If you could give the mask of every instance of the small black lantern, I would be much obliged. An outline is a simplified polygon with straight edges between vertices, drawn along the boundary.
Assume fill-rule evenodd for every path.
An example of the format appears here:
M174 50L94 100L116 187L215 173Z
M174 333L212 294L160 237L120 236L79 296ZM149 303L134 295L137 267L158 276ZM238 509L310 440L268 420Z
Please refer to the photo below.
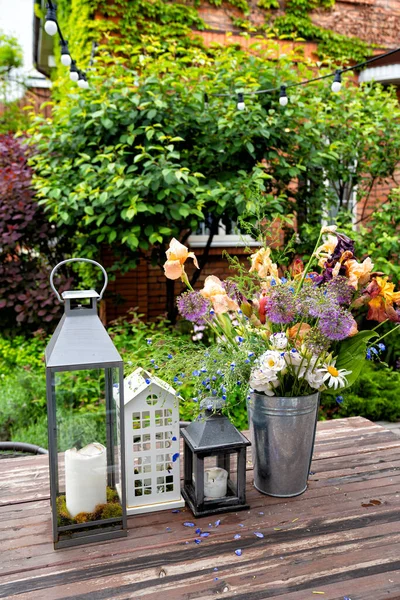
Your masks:
M54 548L59 548L120 537L127 535L124 455L124 400L123 361L97 315L97 303L101 298L107 284L107 275L103 267L94 261L76 258L61 262L53 270L50 277L50 284L58 299L65 304L65 312L45 351L49 447L50 485L50 497L52 513ZM53 278L56 271L61 265L76 261L90 262L101 268L106 281L100 294L93 290L63 292L62 298L53 286ZM93 411L82 414L81 407L84 402L89 402Z
M205 411L203 415L180 432L184 440L184 482L182 493L195 517L250 508L246 503L246 449L250 444L246 437L240 433L222 412L224 401L216 398L207 398L201 404L201 408Z

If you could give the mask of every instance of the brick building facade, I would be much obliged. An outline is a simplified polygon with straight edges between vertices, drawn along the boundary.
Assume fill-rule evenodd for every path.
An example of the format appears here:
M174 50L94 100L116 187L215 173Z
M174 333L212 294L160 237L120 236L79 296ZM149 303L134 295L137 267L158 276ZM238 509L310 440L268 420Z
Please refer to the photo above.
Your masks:
M400 0L336 0L335 4L330 10L315 10L310 15L314 24L347 36L357 36L365 41L376 45L374 53L379 54L398 46L400 27ZM135 269L123 275L117 274L115 280L109 283L106 310L107 322L125 314L134 307L145 319L153 319L166 313L166 280L161 268L152 266L149 259L143 258ZM254 40L242 36L234 25L231 17L243 17L242 13L225 2L219 8L207 2L202 2L198 8L199 14L209 27L207 31L195 31L194 34L202 36L205 43L239 44L247 49ZM222 257L223 242L221 238L211 249L207 263L195 287L200 287L206 276L212 274L223 277L228 274L226 259ZM387 83L400 83L400 56L397 54L387 59L374 63L374 79ZM370 213L375 205L384 200L395 182L389 180L384 186L376 187L370 197L370 202L366 209L366 214ZM306 56L315 58L316 44L312 42L301 42L279 41L283 51L291 47L301 45ZM251 11L248 18L256 27L264 23L265 15L257 6L258 0L251 0ZM113 264L112 250L106 247L102 253L102 261L106 268ZM243 260L247 260L243 249L232 244L225 249ZM179 280L175 285L175 292L179 293L183 289ZM203 251L201 247L193 248L199 259ZM278 15L284 13L284 2L280 0L281 8L277 11ZM368 81L368 69L359 76ZM99 13L95 18L102 18Z
M330 11L318 10L311 12L313 24L350 36L356 36L377 46L375 53L379 54L387 50L397 47L400 33L400 0L338 0ZM153 319L166 313L166 279L160 267L151 266L149 261L143 259L136 269L124 275L119 275L108 286L110 296L106 311L108 321L124 315L129 308L135 308L147 319ZM244 48L249 47L253 40L241 36L233 24L230 16L241 16L239 11L230 5L224 4L220 7L212 6L208 3L202 3L197 11L211 29L194 32L202 37L207 45L215 42L239 44ZM223 248L220 246L211 248L208 260L195 287L201 287L206 276L212 274L222 277L228 275L227 262L222 255ZM375 206L384 200L395 183L390 181L372 190L366 211L368 215ZM252 9L248 18L257 26L264 22L264 14L257 7L257 1L252 0ZM312 42L296 42L296 46L302 44L305 56L315 57L316 44ZM387 64L392 70L400 59L396 54L394 58L375 62L373 66L379 70ZM231 254L237 256L244 261L248 260L243 249L232 246L224 248ZM106 265L112 265L112 255L108 249L103 256ZM282 50L290 48L294 43L281 41ZM175 285L176 294L184 290L179 280ZM202 253L202 247L192 248L200 259ZM190 265L187 271L191 272Z

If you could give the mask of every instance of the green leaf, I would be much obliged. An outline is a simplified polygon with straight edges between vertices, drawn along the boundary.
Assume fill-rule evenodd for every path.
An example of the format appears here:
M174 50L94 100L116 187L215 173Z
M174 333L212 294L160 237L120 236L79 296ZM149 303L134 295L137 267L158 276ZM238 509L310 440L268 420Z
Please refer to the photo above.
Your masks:
M357 380L366 361L366 348L368 340L378 336L377 332L371 331L362 331L354 336L343 341L340 346L340 350L335 365L337 369L345 369L352 372L346 377L348 384L345 388L340 388L340 391L349 387ZM327 393L337 394L339 390L334 390L330 388Z
M111 119L107 118L103 118L102 120L101 118L101 122L106 129L111 129L113 126L113 121Z
M108 240L110 244L111 243L115 240L117 236L117 232L114 230L112 230L108 236Z

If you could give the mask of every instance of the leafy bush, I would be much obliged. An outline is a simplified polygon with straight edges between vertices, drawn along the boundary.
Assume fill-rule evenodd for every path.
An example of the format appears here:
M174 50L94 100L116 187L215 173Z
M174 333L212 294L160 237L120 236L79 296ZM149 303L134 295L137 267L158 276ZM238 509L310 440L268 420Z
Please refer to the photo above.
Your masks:
M22 140L8 134L0 136L0 249L0 326L3 331L15 331L17 325L24 324L25 329L32 330L42 327L49 328L50 324L60 316L60 307L49 287L49 261L54 265L61 257L62 239L56 236L56 229L48 222L43 209L37 203L31 185L32 172L28 164L27 150Z
M395 421L400 419L400 371L395 371L382 365L375 366L371 363L367 363L356 383L347 391L343 393L343 403L338 404L334 397L323 393L321 401L323 418L338 418L354 416L362 416L373 421L382 420Z

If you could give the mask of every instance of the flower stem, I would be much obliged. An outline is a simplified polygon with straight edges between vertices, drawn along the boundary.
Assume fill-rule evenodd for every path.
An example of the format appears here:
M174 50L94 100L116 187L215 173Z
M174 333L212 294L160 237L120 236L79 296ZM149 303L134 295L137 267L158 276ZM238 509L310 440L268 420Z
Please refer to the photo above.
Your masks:
M374 342L367 347L369 348L372 346L374 346L383 339L387 336L393 333L395 330L400 328L400 322L399 324L395 326L395 327L385 334L378 338L378 340L374 340Z
M316 251L318 247L322 237L322 229L321 229L316 243L312 253L308 262L304 270L303 274L299 283L296 289L296 291L295 295L297 296L298 293L302 287L304 281L314 259Z

